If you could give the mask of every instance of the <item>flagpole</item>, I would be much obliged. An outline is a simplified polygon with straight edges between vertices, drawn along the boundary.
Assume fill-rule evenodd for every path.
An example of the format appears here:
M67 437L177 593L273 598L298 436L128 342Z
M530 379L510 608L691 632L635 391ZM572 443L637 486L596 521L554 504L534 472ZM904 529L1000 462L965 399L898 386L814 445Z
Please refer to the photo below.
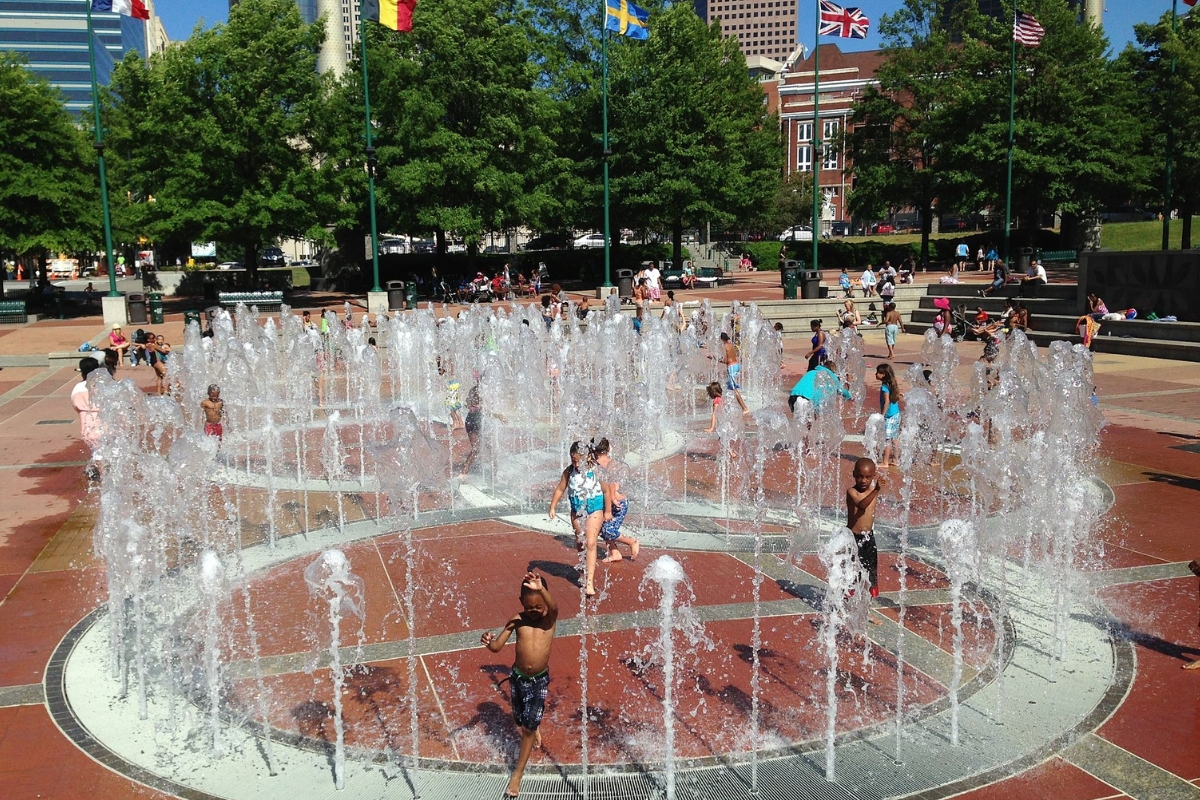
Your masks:
M611 268L610 201L609 160L611 153L609 146L608 117L608 69L607 42L608 38L607 19L607 5L606 7L602 30L602 121L603 196L604 252L604 280L602 287L611 287Z
M1005 265L1011 269L1012 264L1011 253L1012 181L1015 138L1015 80L1016 58L1016 36L1015 27L1016 19L1014 14L1014 30L1012 34L1010 74L1010 112L1007 157L1007 175L1005 220L1003 253Z
M1176 68L1176 57L1172 55L1170 70L1170 79L1167 122L1167 142L1165 162L1165 186L1163 208L1161 250L1170 250L1170 215L1172 208L1173 184L1172 167L1174 143L1174 134L1172 118L1174 111L1174 92ZM1173 46L1177 27L1177 0L1172 0L1172 42Z
M92 17L91 1L89 0L87 11L88 48L90 61L90 73L93 95L95 138L94 147L98 154L100 187L102 203L108 277L109 277L109 297L120 297L117 290L112 238L111 215L108 194L101 118L99 106L100 102L95 60L95 38Z
M819 269L818 260L818 247L820 222L819 215L819 174L821 158L821 138L819 114L819 42L821 18L820 5L820 0L814 0L815 12L814 45L814 89L813 96L814 106L812 167L813 171L813 213L812 236L812 262L811 269L815 271Z
M380 293L378 239L375 182L375 170L377 162L376 150L373 146L369 92L367 49L365 33L366 27L366 15L360 18L360 36L365 116L365 150L369 182L369 203L371 234L373 284L371 292Z

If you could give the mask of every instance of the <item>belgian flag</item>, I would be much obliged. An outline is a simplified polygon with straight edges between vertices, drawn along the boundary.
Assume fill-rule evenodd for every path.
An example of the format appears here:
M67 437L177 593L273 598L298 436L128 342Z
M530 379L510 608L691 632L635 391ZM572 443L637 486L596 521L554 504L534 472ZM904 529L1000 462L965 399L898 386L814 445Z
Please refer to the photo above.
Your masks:
M376 22L390 29L403 32L408 32L412 30L412 18L417 0L362 0L360 10L362 17Z

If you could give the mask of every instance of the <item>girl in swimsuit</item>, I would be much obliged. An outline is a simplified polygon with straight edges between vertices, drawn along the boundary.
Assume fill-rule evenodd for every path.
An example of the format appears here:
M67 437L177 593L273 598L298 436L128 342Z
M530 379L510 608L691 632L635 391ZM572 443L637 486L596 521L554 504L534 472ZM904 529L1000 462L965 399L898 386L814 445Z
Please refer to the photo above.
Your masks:
M577 440L570 448L571 464L564 470L551 499L548 516L552 520L556 519L555 510L564 493L568 496L571 508L571 520L576 540L577 549L586 551L585 560L585 593L587 597L595 597L594 576L597 553L597 543L604 516L604 495L602 485L596 472L594 456L590 447Z
M818 319L813 319L810 326L813 333L812 340L812 348L807 356L808 360L808 370L814 370L827 355L826 347L827 335L822 329L822 320Z

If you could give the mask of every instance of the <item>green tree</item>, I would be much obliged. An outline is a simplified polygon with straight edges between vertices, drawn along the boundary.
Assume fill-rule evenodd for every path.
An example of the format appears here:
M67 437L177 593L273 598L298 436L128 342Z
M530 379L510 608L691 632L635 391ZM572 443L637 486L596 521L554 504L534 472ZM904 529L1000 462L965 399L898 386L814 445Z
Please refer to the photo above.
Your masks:
M939 155L949 132L947 128L958 123L945 101L947 76L956 75L960 49L954 45L955 21L947 19L939 0L908 0L894 15L884 15L879 23L886 59L876 73L878 85L869 87L856 104L847 145L857 182L848 202L855 218L880 218L899 208L914 207L920 215L921 235L920 262L924 266L929 262L929 238L937 200L946 205L952 188L944 179L945 171Z
M762 210L761 216L754 221L756 226L770 232L777 232L794 225L812 223L812 173L793 172L787 175L775 177L776 188L768 203Z
M0 249L20 256L33 255L39 258L42 282L46 281L46 254L53 252L79 252L97 248L100 236L100 208L94 154L64 104L61 95L45 81L31 73L17 57L0 53L0 140L5 144L0 149Z
M619 218L633 227L672 230L674 264L681 266L683 227L710 221L727 226L752 222L770 202L779 184L783 153L778 120L766 111L762 90L749 74L735 39L723 39L718 25L706 27L689 4L679 3L651 12L649 40L631 41L615 35L610 41L610 95L611 165L613 206Z
M500 0L425 0L417 6L412 33L400 34L369 24L367 39L375 138L379 161L378 184L381 221L388 228L436 234L440 253L444 251L447 232L462 236L473 249L485 233L540 222L555 215L560 203L560 182L567 169L551 139L557 111L547 90L539 84L541 69L532 44L536 41L529 12ZM341 87L340 112L356 116L362 126L361 72L348 75Z
M124 61L115 69L104 120L114 158L114 184L136 201L122 214L123 224L158 239L215 241L239 250L254 281L259 249L284 237L326 238L324 223L337 212L331 164L314 146L310 134L322 112L327 86L316 70L316 57L324 35L320 25L305 25L291 0L244 0L232 8L228 23L206 31L197 29L188 40L145 62L135 58Z
M1020 9L1035 16L1047 32L1039 47L1017 46L1015 138L1013 177L1013 208L1029 230L1038 229L1042 213L1063 212L1065 237L1074 239L1075 221L1127 195L1144 179L1145 159L1138 156L1139 132L1133 88L1107 57L1107 43L1101 30L1079 23L1077 11L1064 0L1029 0ZM945 169L945 178L964 210L1005 206L1012 5L1007 3L1003 22L978 16L960 18L963 39L955 71L943 82L945 107L955 112L957 125L950 126L940 145L939 160Z
M1150 122L1141 131L1144 137L1138 152L1147 154L1151 164L1149 185L1139 195L1152 207L1161 207L1165 188L1165 170L1168 130L1173 131L1171 210L1178 210L1182 226L1182 249L1190 249L1192 245L1192 218L1200 207L1200 14L1193 12L1179 16L1176 30L1172 32L1170 13L1166 13L1156 23L1135 25L1136 46L1131 44L1121 53L1116 65L1136 87L1135 95L1139 100L1139 118ZM1175 74L1171 74L1172 58L1175 62Z

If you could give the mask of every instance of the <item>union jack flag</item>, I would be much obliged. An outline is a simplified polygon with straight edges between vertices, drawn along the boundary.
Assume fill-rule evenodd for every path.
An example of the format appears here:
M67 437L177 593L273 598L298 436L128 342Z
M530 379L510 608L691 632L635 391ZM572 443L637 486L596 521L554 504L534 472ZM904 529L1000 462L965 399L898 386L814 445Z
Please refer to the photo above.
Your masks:
M820 13L821 25L818 31L819 35L835 36L845 38L865 39L870 23L868 18L863 14L859 8L844 8L826 0L820 0Z

